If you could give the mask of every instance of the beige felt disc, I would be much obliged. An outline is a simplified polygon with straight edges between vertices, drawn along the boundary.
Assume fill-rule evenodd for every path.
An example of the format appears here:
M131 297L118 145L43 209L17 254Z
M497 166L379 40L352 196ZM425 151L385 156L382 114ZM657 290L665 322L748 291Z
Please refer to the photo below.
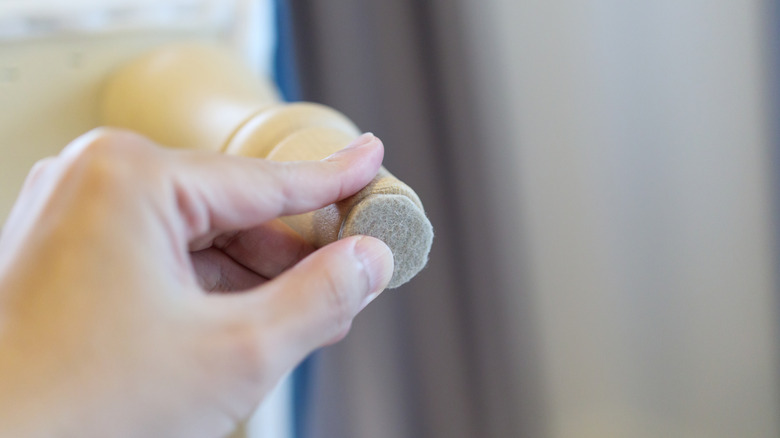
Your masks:
M394 256L394 272L388 287L395 288L407 282L423 269L427 262L433 239L433 228L423 211L409 198L403 195L377 194L363 199L348 213L339 237L346 237L356 235L366 235L378 238L388 245Z

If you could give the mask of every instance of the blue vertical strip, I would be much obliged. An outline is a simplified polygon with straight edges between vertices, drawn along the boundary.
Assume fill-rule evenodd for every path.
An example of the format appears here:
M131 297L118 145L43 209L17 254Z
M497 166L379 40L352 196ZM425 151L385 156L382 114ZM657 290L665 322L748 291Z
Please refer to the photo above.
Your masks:
M315 353L302 362L293 374L293 423L292 433L295 438L305 438L310 435L307 426L309 417L312 383L315 368L317 361L317 354Z
M275 4L277 36L277 45L274 60L274 79L285 101L302 101L302 94L298 72L297 62L290 6L287 0L274 0ZM305 438L308 434L306 430L306 425L309 414L309 406L311 382L316 361L316 354L306 359L293 373L293 404L292 435L296 438Z
M292 25L292 18L289 4L287 0L274 0L275 4L277 36L277 45L274 60L274 78L280 90L285 101L301 101L301 90L296 58Z

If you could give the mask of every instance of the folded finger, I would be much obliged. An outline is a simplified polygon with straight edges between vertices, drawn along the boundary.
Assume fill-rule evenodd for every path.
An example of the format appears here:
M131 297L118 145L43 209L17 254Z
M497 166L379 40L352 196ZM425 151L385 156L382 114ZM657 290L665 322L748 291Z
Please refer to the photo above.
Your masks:
M238 263L219 249L209 248L191 254L192 266L197 280L202 289L208 292L229 292L247 290L258 286L267 281L264 277Z
M279 220L273 220L257 227L221 236L214 240L213 245L218 248L238 263L266 278L273 278L300 261L314 251L314 247L288 226Z

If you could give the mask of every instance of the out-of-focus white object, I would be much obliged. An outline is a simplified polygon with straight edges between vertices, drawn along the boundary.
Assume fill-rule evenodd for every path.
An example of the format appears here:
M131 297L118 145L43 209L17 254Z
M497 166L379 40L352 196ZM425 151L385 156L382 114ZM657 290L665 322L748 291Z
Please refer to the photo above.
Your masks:
M5 218L27 172L36 160L56 153L69 141L98 124L97 102L100 88L107 73L123 63L158 45L175 41L222 41L232 44L260 74L270 74L275 35L271 0L249 0L89 1L85 0L62 2L38 0L6 0L0 3L0 225Z
M101 87L107 74L124 63L159 45L177 41L220 41L232 45L259 74L270 75L275 38L273 2L266 0L4 0L0 2L0 227L4 221L27 173L36 160L58 153L69 141L99 124L98 104ZM255 415L246 430L237 435L258 438L290 436L291 407L289 382L284 382Z
M200 30L223 27L235 17L233 11L236 2L225 2L186 0L171 0L162 2L144 1L74 1L54 3L50 1L6 0L0 7L0 38L13 40L18 38L62 36L66 34L90 34L107 32L169 29L193 29Z

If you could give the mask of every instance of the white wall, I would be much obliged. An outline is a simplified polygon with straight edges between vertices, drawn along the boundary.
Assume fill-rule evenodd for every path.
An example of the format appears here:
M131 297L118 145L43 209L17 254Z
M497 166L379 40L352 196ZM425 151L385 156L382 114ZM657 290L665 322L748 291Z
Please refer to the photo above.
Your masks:
M504 212L490 224L504 231L507 245L495 250L506 256L506 283L522 285L533 298L539 340L545 402L545 428L552 437L780 437L776 283L771 200L769 96L764 2L756 0L662 0L646 2L605 1L462 0L475 64L468 66L479 82L479 109L485 134L482 145L492 168L495 212ZM518 349L507 354L510 361L531 353ZM510 316L516 290L504 296Z

